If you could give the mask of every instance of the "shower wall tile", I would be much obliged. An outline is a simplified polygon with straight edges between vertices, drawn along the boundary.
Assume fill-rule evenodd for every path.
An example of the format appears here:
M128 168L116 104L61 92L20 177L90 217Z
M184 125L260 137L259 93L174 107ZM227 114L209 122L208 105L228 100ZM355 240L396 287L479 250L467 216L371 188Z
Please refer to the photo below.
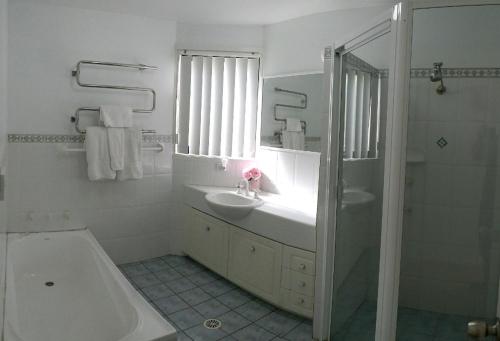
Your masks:
M406 175L405 207L401 272L400 305L445 313L484 316L494 314L496 306L488 304L486 299L487 291L494 292L499 289L496 280L500 274L500 260L495 249L491 249L491 241L500 240L500 172L500 78L460 78L445 79L447 91L442 97L435 92L435 85L426 79L412 78L409 114L408 149L422 153L426 162L418 164L408 164ZM443 137L447 142L440 147L437 142Z
M487 116L489 108L489 88L491 80L487 78L481 78L471 79L461 78L459 81L459 100L458 121L475 122L481 122L485 120Z
M460 93L459 88L461 79L446 79L446 93L442 95L438 95L434 90L436 85L427 81L427 85L430 90L429 99L429 104L428 121L434 121L449 122L457 120L457 116L459 109Z

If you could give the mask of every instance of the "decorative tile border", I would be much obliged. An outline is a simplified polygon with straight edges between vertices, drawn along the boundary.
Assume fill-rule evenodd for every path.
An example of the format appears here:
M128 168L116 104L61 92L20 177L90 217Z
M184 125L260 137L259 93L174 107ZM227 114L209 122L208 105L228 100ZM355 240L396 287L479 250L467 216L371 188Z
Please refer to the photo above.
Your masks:
M500 78L500 68L443 68L442 70L444 78ZM411 78L429 78L431 73L434 70L431 68L413 68L410 74Z
M85 135L65 135L33 134L8 134L8 142L11 143L83 143L85 139ZM152 135L144 134L143 137L143 142L148 143L172 143L173 139L173 135Z

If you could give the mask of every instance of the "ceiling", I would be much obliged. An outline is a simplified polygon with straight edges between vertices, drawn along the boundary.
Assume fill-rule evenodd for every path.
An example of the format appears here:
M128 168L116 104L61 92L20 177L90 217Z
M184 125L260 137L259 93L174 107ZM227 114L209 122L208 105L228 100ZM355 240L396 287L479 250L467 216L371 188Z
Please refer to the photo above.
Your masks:
M8 0L12 1L59 5L88 9L107 11L166 19L189 23L218 24L266 25L312 14L335 10L369 7L392 3L394 0Z

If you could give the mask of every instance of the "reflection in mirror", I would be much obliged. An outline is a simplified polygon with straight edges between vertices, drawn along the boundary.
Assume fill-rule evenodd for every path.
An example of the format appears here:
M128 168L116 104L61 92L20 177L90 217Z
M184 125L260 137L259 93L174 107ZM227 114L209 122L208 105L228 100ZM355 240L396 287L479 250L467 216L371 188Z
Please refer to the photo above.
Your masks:
M382 36L377 43L380 48L375 50L370 49L370 44L366 45L344 55L342 61L345 100L344 159L360 159L375 158L379 157L380 125L381 113L386 112L387 85L388 69L386 53L384 48L389 48L390 41L388 36Z
M276 77L264 79L263 92L261 139L261 145L279 148L320 152L321 107L321 103L323 92L323 73L312 73L308 74Z
M342 74L337 76L341 81L340 113L342 120L341 125L344 135L340 134L339 143L344 145L344 157L339 160L339 182L343 190L338 195L340 204L337 208L335 232L335 247L331 331L330 340L374 340L378 297L378 280L381 242L382 211L384 176L384 151L387 110L389 73L391 57L392 34L388 33L350 51L337 50L341 56Z

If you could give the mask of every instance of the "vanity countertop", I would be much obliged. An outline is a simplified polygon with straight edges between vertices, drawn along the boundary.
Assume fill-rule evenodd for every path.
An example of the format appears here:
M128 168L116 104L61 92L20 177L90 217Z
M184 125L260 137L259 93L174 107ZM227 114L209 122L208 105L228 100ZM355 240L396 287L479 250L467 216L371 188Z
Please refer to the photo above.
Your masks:
M271 193L264 192L260 193L259 197L265 201L263 205L256 208L247 216L243 218L234 220L220 215L210 208L204 198L207 193L234 192L234 189L226 187L219 187L196 185L186 185L184 193L184 202L188 205L213 216L254 233L294 247L296 247L315 252L316 248L316 207L309 203L305 203L301 198L293 198Z

